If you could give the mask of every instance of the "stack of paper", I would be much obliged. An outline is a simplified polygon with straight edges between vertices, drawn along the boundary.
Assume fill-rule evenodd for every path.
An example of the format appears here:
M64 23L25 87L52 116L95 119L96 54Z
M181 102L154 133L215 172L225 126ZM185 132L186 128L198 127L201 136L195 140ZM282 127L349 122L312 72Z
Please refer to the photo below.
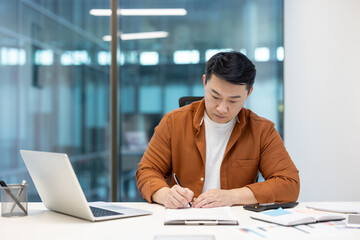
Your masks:
M220 207L216 208L193 208L171 209L167 209L164 224L167 225L185 225L183 224L190 225L238 225L238 222L235 217L231 211L230 207Z
M307 204L307 207L310 208L317 210L327 211L334 212L352 214L359 214L360 212L360 206L359 204L347 203L327 202L323 202L319 203Z

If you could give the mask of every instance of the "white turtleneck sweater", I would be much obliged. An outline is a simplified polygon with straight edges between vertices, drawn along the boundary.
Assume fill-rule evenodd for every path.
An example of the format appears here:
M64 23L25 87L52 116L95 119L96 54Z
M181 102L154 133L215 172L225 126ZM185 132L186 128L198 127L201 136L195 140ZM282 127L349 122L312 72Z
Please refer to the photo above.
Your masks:
M205 135L206 139L206 155L205 178L205 182L203 188L203 193L210 189L220 189L220 170L221 164L223 160L224 155L227 144L235 124L237 117L228 122L223 124L217 123L211 120L208 116L204 110Z

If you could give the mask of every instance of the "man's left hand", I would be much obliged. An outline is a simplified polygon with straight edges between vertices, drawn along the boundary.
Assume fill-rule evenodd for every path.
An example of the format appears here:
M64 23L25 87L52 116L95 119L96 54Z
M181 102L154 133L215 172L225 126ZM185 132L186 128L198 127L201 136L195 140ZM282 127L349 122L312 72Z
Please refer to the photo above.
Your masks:
M193 203L193 207L198 208L208 208L225 206L229 206L233 205L232 202L233 195L232 197L231 191L227 190L215 189L211 189L201 194Z
M198 198L194 201L192 206L198 208L208 208L226 206L240 205L249 204L253 204L258 203L252 191L247 187L243 187L241 188L228 190L216 189L212 189L200 194Z

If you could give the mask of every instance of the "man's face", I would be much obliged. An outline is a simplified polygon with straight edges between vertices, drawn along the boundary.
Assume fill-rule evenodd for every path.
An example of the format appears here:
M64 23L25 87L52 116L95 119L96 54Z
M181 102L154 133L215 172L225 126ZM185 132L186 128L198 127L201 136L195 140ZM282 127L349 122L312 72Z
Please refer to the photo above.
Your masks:
M253 88L251 88L249 92L246 89L246 85L239 85L230 83L214 75L213 74L206 84L205 79L205 75L203 75L203 81L205 93L205 106L206 112L212 121L219 123L226 123L236 117L244 105L248 97L252 93Z

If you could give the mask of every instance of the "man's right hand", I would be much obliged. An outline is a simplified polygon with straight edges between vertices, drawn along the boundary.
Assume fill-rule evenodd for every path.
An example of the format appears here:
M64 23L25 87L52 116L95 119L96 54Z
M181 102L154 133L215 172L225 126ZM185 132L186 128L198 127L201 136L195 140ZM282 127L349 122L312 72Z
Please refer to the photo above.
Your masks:
M160 189L154 193L152 197L153 201L163 204L166 208L171 208L173 209L180 208L188 206L191 201L193 198L194 194L191 190L187 188L183 188L178 185L174 185L172 188L165 187Z

